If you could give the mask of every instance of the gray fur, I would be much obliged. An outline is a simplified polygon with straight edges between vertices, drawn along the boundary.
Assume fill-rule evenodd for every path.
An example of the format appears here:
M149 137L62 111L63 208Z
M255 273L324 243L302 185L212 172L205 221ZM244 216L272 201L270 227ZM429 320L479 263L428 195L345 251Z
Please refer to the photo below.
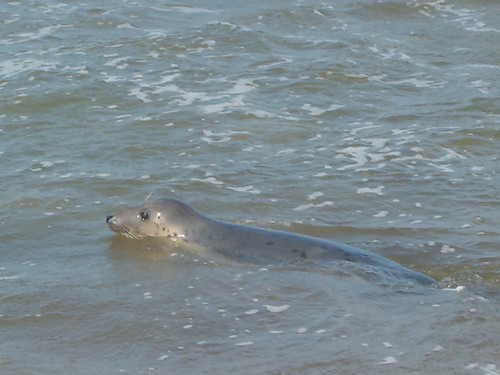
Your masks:
M205 254L213 252L242 261L260 264L267 264L275 262L290 262L308 260L316 261L321 260L334 260L363 263L382 268L389 273L415 281L422 284L430 284L436 281L430 277L406 268L398 263L378 255L332 241L315 237L298 234L224 222L206 217L188 205L176 199L164 198L139 206L126 209L107 217L106 221L113 231L132 238L153 237L165 237L196 253Z

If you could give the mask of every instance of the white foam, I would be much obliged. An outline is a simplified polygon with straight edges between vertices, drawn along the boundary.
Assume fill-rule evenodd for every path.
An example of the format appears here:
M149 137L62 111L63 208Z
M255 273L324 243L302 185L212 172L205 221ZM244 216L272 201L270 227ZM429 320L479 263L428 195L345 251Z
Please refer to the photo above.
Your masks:
M463 291L464 289L465 291L465 286L458 286L455 288L444 288L443 290L456 292L459 293Z
M129 91L129 96L134 96L141 100L145 103L149 103L153 101L149 99L148 99L146 93L142 92L140 88L134 88Z
M222 181L218 180L217 179L213 177L210 177L205 179L193 178L189 179L192 181L197 181L201 182L210 183L216 185L222 185L223 183Z
M55 64L50 62L39 60L26 59L21 61L15 60L9 60L0 62L0 77L9 78L21 73L32 71L36 70L49 71L56 68Z
M239 192L245 192L256 195L261 194L261 191L259 189L255 189L253 185L247 185L249 186L237 187L226 187L229 189Z
M0 277L0 280L12 280L17 279L21 276L17 275L13 275L15 276L6 276Z
M445 86L447 82L436 82L428 80L425 80L413 78L409 78L409 79L391 82L391 83L398 84L410 84L417 88L441 88Z
M62 25L58 24L60 25L55 25L43 27L34 32L21 33L12 35L9 35L13 38L21 38L21 40L11 41L8 42L4 40L3 43L8 44L17 43L26 41L30 40L39 39L52 34L55 31L62 27L70 27L69 25L67 26Z
M453 159L466 159L468 158L464 156L460 154L459 154L453 150L446 148L443 147L441 148L447 152L447 154L436 160L441 161L447 161Z
M169 82L172 82L173 80L181 75L180 73L174 73L172 74L163 76L157 83L159 85Z
M243 107L246 105L243 101L244 96L242 95L238 95L234 97L229 101L225 102L216 104L211 104L199 107L203 112L208 114L215 113L221 113L228 108Z
M300 205L292 209L296 211L301 211L315 207L316 208L318 208L326 206L332 206L335 204L331 201L324 201L324 202L317 204L310 203L308 204Z
M309 200L314 200L319 197L323 196L325 194L322 192L315 192L313 193L308 195L307 198Z
M294 149L288 148L289 149L284 149L277 152L278 156L280 154L291 154L297 151L298 150Z
M378 213L373 215L373 217L382 218L387 216L388 212L389 211L381 211Z
M302 107L301 109L309 111L310 116L318 116L323 114L327 112L334 111L345 106L341 105L337 105L335 104L331 105L325 109L322 109L318 107L312 105L308 103L305 103Z
M455 249L445 244L444 244L441 249L440 252L444 254L455 253L456 251Z
M222 92L222 93L227 94L240 94L248 92L255 90L258 86L252 82L254 81L249 79L243 78L244 79L240 79L235 82L233 87L229 89Z
M182 92L182 91L177 85L173 84L169 84L167 85L155 87L157 88L151 92L155 94L157 94L165 92ZM186 95L185 101L181 102L178 99L177 102L180 105L186 105L190 104L194 101L194 97L192 100L187 99L188 94L183 94Z
M244 131L231 131L233 130L217 133L213 132L210 130L203 130L204 137L200 138L203 140L209 143L225 143L231 141L233 135L243 135L241 134L247 135L251 133Z
M275 114L267 111L261 110L252 110L245 113L250 114L251 114L257 117L258 118L278 118L287 120L292 121L299 121L299 118L291 116L284 116Z
M118 64L119 63L128 59L130 57L118 57L104 64L105 66L116 67ZM123 65L124 64L120 65L123 66ZM126 65L128 65L127 63Z
M308 139L308 141L313 141L318 140L322 138L322 135L318 133L319 134L317 134L313 137Z
M264 306L269 312L276 313L280 313L285 311L289 309L290 307L289 305L285 304L283 305L276 306L270 305L264 305Z
M200 8L188 6L173 6L169 5L165 8L154 7L150 7L150 9L163 12L177 12L186 14L197 13L216 13L221 11L219 10L215 10Z
M249 342L242 342L234 344L236 346L240 346L238 347L253 345L253 342L251 341L247 341Z
M384 195L385 194L381 191L386 187L384 186L379 186L376 188L358 188L357 190L357 194L376 194L380 196Z
M133 26L129 23L122 23L124 24L120 24L115 27L118 29L133 29L137 30L137 28Z
M390 356L383 358L383 361L382 361L377 364L382 365L387 365L397 363L397 361L394 357Z
M342 150L336 151L336 153L345 154L341 156L336 156L336 158L340 157L349 158L355 163L350 165L338 168L338 170L344 170L350 168L354 168L362 166L366 164L368 160L367 157L367 150L370 148L366 146L360 146L356 147L348 147Z

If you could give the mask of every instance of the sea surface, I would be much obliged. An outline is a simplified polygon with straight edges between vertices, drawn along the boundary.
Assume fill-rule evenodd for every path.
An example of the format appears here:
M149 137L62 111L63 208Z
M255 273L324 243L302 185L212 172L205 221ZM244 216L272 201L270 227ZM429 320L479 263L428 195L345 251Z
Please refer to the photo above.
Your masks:
M108 1L3 1L0 13L0 375L63 374L441 374L499 375L500 371L500 54L500 3L495 0L380 0L158 1ZM132 240L112 235L104 218L123 207L162 197L180 198L208 216L233 222L318 236L376 253L440 280L432 287L414 285L388 277L373 277L343 264L326 266L260 265L199 259L159 240Z

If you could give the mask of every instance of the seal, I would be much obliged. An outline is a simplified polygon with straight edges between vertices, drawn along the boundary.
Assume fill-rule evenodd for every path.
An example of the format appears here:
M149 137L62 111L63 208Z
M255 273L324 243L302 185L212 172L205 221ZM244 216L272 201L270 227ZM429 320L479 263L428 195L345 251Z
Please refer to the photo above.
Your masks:
M241 261L259 264L294 262L308 260L315 262L329 260L361 263L383 269L384 272L422 284L432 284L436 280L426 275L409 269L396 262L375 254L329 240L300 234L224 222L207 217L179 199L164 198L138 206L125 209L106 217L106 221L112 231L134 239L149 237L159 237L167 239L177 246L181 246L189 251L203 255L218 254Z

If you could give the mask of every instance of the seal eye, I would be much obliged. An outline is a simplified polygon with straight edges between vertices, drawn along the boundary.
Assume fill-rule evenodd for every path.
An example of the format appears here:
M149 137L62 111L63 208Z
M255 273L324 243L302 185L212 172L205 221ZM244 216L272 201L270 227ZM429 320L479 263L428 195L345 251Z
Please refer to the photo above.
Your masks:
M140 219L144 221L149 219L149 215L147 211L141 211L139 215Z

